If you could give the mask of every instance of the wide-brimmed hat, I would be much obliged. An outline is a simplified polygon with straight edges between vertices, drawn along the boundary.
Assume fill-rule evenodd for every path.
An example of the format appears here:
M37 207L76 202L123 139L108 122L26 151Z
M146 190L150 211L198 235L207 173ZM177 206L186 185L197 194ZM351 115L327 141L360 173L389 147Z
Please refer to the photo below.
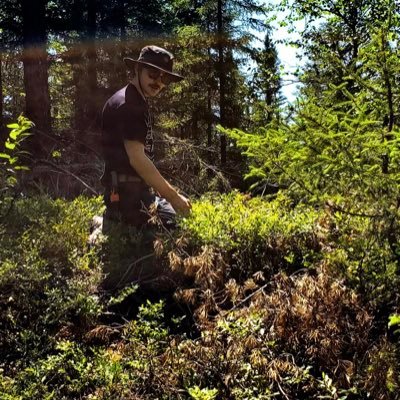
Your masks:
M143 48L140 53L139 57L137 60L130 58L124 58L125 63L129 68L133 68L136 63L152 67L162 71L170 76L172 81L177 82L181 81L184 77L172 71L173 67L173 54L166 50L157 46L151 45Z

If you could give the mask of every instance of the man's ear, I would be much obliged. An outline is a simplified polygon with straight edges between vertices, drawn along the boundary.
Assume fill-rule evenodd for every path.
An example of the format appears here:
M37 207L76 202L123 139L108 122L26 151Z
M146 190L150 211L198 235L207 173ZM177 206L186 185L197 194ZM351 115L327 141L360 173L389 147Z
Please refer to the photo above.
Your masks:
M138 72L138 66L136 63L133 68L128 68L127 71L127 76L129 81L132 81L134 79Z

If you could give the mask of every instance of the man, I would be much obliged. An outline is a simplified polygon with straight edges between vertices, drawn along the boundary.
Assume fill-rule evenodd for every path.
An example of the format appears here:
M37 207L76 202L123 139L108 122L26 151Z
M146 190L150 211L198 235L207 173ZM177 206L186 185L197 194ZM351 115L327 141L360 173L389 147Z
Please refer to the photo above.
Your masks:
M182 195L164 179L154 164L152 120L146 99L157 96L168 84L180 81L184 78L173 71L173 55L165 49L155 46L147 46L142 49L138 59L127 58L123 59L128 67L135 75L129 84L114 94L105 104L102 115L102 140L105 163L105 171L102 181L105 187L106 219L119 220L133 226L140 227L145 225L149 219L148 210L153 203L161 220L166 226L174 226L175 212L185 215L189 214L191 207L190 201Z

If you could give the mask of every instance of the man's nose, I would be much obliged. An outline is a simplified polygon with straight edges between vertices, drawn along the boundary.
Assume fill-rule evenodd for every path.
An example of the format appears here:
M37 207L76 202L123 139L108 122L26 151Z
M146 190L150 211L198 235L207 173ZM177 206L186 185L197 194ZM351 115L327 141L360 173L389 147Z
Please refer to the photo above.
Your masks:
M156 80L159 85L160 83L160 86L164 87L165 85L163 81L164 73L160 73Z

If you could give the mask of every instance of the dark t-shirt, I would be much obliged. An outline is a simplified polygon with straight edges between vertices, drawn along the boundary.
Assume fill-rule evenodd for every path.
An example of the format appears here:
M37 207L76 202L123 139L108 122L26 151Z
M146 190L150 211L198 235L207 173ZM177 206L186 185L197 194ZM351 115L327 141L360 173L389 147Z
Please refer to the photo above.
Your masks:
M106 103L103 109L102 116L102 141L103 153L105 164L105 176L103 181L109 182L110 171L132 175L137 175L136 171L131 167L124 145L124 140L134 140L139 141L144 144L146 155L154 162L154 144L152 128L152 120L147 103L140 94L134 85L130 84L115 93Z

